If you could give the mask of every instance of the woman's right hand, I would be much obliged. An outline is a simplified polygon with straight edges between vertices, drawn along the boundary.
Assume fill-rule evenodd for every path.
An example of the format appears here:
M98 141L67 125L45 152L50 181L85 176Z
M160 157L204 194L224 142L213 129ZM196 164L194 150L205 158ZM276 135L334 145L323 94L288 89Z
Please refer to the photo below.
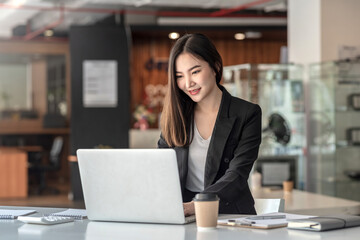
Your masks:
M194 215L195 213L194 202L185 202L187 203L183 203L184 213L185 217L186 216Z

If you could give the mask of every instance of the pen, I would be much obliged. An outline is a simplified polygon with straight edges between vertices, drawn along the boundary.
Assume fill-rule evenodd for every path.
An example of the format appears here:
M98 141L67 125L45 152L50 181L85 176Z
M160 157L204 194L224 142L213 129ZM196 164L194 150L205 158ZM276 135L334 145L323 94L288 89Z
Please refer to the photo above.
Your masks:
M286 218L286 215L271 215L267 216L258 216L246 217L246 219L254 220L258 220L273 219L281 219Z

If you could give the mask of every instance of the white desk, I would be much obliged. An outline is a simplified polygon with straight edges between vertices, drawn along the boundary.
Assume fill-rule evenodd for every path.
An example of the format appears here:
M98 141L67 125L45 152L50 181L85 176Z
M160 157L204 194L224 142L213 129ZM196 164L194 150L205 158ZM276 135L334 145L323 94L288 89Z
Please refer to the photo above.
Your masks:
M307 192L296 190L294 190L290 193L285 193L281 190L272 190L264 188L258 190L252 191L254 198L285 198L285 212L290 213L302 214L307 215L316 215L339 214L345 214L360 215L360 202L343 199Z
M0 239L13 240L17 239L26 240L36 239L67 240L92 240L127 239L132 240L134 239L163 240L233 240L246 239L257 240L271 239L278 240L278 239L285 240L289 239L293 240L314 239L336 240L340 239L353 240L357 239L360 232L360 227L350 228L325 232L310 232L295 230L290 230L283 228L269 230L265 230L242 228L218 227L217 229L206 232L197 231L195 223L184 225L146 224L116 223L114 222L94 222L87 220L49 226L26 224L16 220L0 220ZM45 214L65 210L58 208L24 208L27 209L34 209L38 211L37 215ZM0 208L25 209L18 207L6 207L0 206Z

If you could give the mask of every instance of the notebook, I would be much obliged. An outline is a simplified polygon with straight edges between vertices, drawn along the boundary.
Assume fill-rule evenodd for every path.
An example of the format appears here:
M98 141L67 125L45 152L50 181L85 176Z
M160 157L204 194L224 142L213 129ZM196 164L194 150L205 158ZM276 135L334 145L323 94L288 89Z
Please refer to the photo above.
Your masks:
M36 212L36 210L18 210L4 209L0 209L0 219L16 219L18 216L22 216L30 214Z
M195 220L193 216L186 219L184 215L178 169L175 150L171 149L81 149L77 151L80 174L87 213L89 220L130 222L155 223L184 224Z
M71 208L64 211L48 214L48 216L57 216L68 217L72 217L77 220L81 220L87 217L87 214L85 209L71 209Z
M360 216L346 215L334 215L330 216L327 216L315 217L304 220L292 220L288 222L288 228L291 229L305 230L314 231L323 231L337 229L359 226L360 226Z

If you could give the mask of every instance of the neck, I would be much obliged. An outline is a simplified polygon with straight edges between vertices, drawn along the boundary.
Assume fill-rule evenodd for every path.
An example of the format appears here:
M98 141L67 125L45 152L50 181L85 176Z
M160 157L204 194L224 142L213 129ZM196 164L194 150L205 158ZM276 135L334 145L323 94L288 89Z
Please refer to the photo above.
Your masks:
M219 109L222 97L222 91L217 87L215 87L213 92L212 93L212 94L202 101L197 103L195 109L196 111L208 113L212 113L216 112L217 113Z

